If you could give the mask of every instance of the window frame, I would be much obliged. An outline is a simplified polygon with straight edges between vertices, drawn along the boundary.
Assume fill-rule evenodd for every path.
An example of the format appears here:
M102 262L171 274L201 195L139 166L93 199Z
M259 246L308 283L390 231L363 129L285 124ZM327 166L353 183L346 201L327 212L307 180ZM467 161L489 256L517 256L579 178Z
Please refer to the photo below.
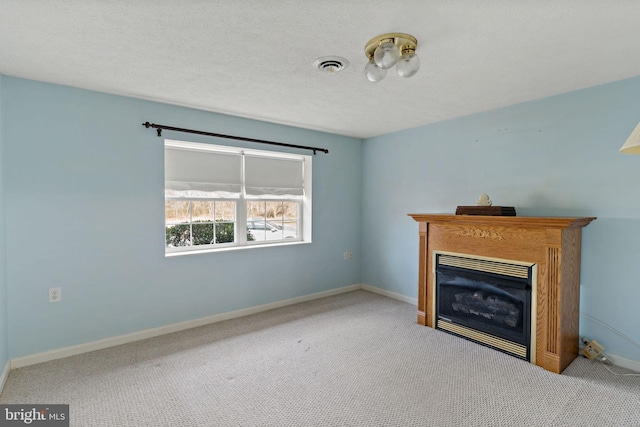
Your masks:
M242 159L241 178L241 190L239 196L227 197L166 196L167 187L165 182L165 210L167 201L225 201L231 201L235 202L234 242L170 247L166 246L167 217L164 213L165 247L165 257L172 256L252 248L311 243L312 217L312 156L306 155L224 146L198 142L165 139L163 148L191 149L206 152L215 152L240 155ZM302 161L303 181L303 194L299 196L247 196L245 189L245 156L269 157L278 159ZM297 219L297 238L284 238L276 240L251 241L247 240L247 227L248 223L247 212L248 202L296 202L298 206ZM189 224L193 225L191 206ZM166 176L166 165L163 170ZM215 223L215 213L212 221ZM282 218L283 223L287 220Z

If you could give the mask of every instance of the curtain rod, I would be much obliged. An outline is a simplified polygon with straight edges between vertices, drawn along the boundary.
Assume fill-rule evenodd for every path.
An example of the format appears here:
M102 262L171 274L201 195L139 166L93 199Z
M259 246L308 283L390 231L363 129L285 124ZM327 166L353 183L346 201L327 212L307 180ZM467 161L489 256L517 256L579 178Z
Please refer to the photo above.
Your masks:
M317 151L328 153L328 149L315 147L298 145L276 142L257 139L242 137L221 134L201 131L168 126L157 124L153 124L148 122L141 124L147 128L152 128L157 129L157 134L159 138L162 134L162 130L167 130L209 136L229 139L252 142L266 144L275 145L285 147L304 149L308 150L312 150L314 155L315 155Z

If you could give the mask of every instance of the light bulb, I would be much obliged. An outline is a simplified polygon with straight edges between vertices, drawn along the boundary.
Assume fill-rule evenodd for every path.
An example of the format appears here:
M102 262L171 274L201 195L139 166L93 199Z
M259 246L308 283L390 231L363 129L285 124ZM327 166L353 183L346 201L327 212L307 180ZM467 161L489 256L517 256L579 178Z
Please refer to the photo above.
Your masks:
M397 63L396 68L397 73L402 77L411 77L416 74L420 67L420 62L418 57L414 51L406 51L400 58Z
M394 66L398 60L400 56L400 52L398 46L391 41L387 41L382 43L375 49L374 54L374 59L377 66L383 69L388 69Z
M381 68L377 66L372 58L366 65L364 71L366 76L369 81L373 82L377 82L383 80L387 74L387 70Z

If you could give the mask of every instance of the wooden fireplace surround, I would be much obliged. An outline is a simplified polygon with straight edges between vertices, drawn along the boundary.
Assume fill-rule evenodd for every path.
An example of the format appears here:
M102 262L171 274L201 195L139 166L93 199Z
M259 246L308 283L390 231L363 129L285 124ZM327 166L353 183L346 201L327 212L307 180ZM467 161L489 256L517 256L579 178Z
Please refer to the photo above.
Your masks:
M418 324L433 327L432 299L434 282L433 251L440 251L526 262L538 265L536 313L532 313L532 322L536 321L535 336L535 364L556 374L561 372L578 356L580 263L581 253L581 229L597 218L593 217L532 217L435 214L409 214L419 225Z

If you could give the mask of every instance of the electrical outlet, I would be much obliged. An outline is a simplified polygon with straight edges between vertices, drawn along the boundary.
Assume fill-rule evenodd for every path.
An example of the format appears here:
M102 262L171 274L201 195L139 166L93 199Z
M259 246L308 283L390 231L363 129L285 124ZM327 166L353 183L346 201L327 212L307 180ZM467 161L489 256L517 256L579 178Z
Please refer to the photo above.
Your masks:
M347 251L343 253L343 258L344 260L348 260L352 259L353 253L352 255L352 251Z
M587 345L581 351L583 355L592 360L599 356L604 350L604 348L601 344L594 340L592 340L585 344Z
M60 286L55 288L49 288L49 302L57 302L61 301L61 290Z

